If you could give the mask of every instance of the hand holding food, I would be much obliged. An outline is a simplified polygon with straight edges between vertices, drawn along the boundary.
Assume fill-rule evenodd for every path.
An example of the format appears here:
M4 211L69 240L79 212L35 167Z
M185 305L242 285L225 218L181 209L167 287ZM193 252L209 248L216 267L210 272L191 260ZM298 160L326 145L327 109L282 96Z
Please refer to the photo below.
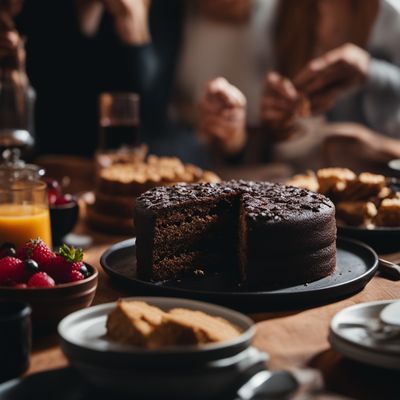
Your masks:
M225 154L232 155L240 151L244 147L246 139L246 100L242 92L225 79L220 77L213 80L207 83L205 93L200 104L200 125L199 127L200 133L207 141L216 143Z
M334 106L337 100L345 91L361 84L366 80L367 76L370 58L369 54L363 49L351 43L347 43L309 62L294 79L294 86L303 92L310 98L312 112L315 113L325 112Z
M295 122L297 117L306 117L310 115L309 103L308 99L294 87L294 83L276 72L271 72L266 75L264 83L264 92L261 103L261 117L263 122L272 132L277 134L278 139L285 138L290 135L293 130Z

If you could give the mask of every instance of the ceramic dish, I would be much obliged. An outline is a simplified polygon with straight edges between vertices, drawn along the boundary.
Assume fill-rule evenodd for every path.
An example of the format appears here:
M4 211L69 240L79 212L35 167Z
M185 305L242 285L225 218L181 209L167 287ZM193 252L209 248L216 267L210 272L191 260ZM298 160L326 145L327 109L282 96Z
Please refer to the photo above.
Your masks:
M202 311L212 315L224 318L239 328L241 335L234 340L201 346L182 346L156 350L150 350L119 344L111 341L107 338L105 325L107 316L115 307L115 303L104 304L74 313L62 320L58 328L61 339L61 345L64 353L74 367L93 385L117 393L129 394L141 398L187 398L189 392L191 398L213 398L226 392L229 387L235 385L235 381L245 370L256 367L265 368L266 355L249 346L255 332L254 323L247 317L232 310L206 303L183 299L155 297L130 298L145 301L164 310L179 307Z
M33 327L35 332L41 332L54 329L62 318L75 311L89 306L92 302L97 288L98 274L97 269L85 263L91 276L83 280L76 282L60 284L50 288L20 288L0 287L0 300L14 300L29 303L32 309L32 319Z
M376 253L369 247L359 242L338 238L337 245L337 268L332 275L310 283L290 286L264 289L264 291L247 289L240 286L238 282L223 274L212 275L201 278L190 277L177 280L161 282L154 282L137 279L136 274L136 264L135 239L128 240L115 244L103 254L100 261L103 268L113 279L135 291L135 293L186 297L213 302L231 307L246 312L295 309L307 306L313 306L342 298L363 289L376 272L378 261Z
M372 319L379 319L381 311L388 305L394 301L381 301L359 304L346 308L335 315L331 322L330 329L329 340L334 350L349 358L357 361L375 366L400 370L400 339L381 341L374 340L363 327L347 327L343 324L356 322L361 324L366 323Z

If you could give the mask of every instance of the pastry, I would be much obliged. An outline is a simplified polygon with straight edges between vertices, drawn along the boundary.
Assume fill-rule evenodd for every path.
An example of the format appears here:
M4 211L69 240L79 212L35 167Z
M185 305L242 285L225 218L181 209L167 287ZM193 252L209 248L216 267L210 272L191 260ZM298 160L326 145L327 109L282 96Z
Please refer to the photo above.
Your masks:
M366 225L370 224L372 220L377 214L377 209L374 203L370 201L347 201L341 202L336 205L336 216L345 223L349 225L355 226L362 225Z

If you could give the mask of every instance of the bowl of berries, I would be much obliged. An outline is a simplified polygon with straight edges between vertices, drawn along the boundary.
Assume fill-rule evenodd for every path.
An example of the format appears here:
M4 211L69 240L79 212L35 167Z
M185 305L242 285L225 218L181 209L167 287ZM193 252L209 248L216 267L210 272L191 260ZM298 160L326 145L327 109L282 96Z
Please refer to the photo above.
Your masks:
M39 332L52 330L63 317L77 310L87 307L92 303L97 286L98 274L96 269L83 261L83 251L66 245L61 246L57 252L54 252L39 238L27 242L19 248L10 243L3 243L0 248L0 300L16 300L25 302L30 304L32 308L32 319L34 331Z
M63 192L58 181L53 179L45 179L47 185L51 224L52 238L53 244L57 245L61 243L64 236L73 230L79 218L79 204L75 196Z

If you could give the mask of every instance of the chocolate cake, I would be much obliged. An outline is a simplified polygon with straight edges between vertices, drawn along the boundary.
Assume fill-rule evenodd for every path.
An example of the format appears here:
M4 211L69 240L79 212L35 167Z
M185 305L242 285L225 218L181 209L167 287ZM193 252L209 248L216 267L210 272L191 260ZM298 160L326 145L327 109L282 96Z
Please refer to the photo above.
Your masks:
M263 287L276 284L307 282L327 276L334 271L336 262L336 236L335 207L329 199L322 195L294 187L265 182L230 181L225 183L183 184L167 187L158 187L150 190L138 197L135 209L135 222L137 230L136 244L138 276L143 279L158 281L175 279L189 272L202 275L222 271L238 275L239 280L252 287Z

